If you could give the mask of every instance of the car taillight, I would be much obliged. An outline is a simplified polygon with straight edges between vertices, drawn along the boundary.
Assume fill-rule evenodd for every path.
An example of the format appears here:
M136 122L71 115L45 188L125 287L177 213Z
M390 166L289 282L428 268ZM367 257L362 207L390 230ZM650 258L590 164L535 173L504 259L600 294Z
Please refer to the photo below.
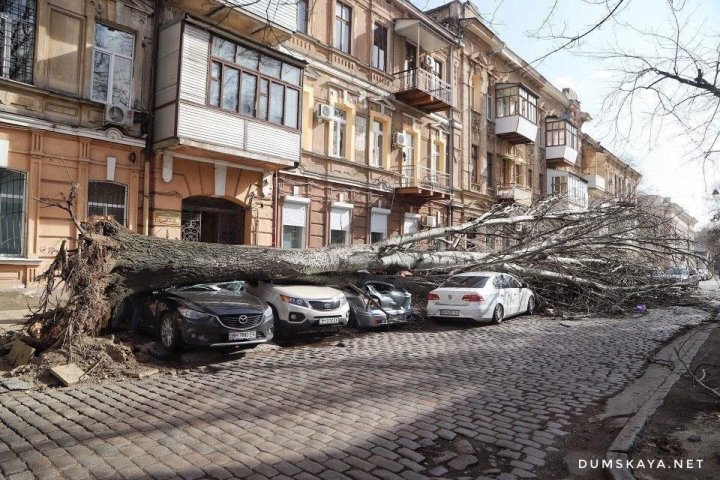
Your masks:
M464 301L471 302L480 302L484 301L483 297L477 294L467 294L462 297L463 302Z
M439 300L439 296L437 294L433 293L428 293L427 296L427 300Z

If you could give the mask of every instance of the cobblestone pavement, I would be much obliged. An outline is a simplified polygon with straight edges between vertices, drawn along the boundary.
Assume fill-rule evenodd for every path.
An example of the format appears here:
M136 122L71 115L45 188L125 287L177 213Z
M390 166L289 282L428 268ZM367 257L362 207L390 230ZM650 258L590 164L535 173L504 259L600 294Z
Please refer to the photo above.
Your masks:
M701 322L707 314L687 307L626 320L584 320L565 324L541 318L520 318L495 326L428 332L405 330L367 334L344 342L347 346L301 347L254 354L222 364L212 373L189 372L176 378L169 376L119 383L0 396L0 465L3 476L12 480L26 478L152 478L345 479L494 478L503 479L530 478L579 411L619 390L641 372L648 355L682 326Z

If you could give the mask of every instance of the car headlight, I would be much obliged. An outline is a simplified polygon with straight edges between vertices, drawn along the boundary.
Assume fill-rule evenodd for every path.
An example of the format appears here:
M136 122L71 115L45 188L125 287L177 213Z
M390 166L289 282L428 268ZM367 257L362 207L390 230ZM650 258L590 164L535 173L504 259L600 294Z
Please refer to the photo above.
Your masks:
M341 296L337 298L341 307L346 305L348 304L347 299L345 296Z
M268 305L263 314L263 321L265 321L272 320L274 317L272 310Z
M286 295L280 295L281 300L286 303L289 303L295 305L309 308L308 304L304 299L291 297Z
M179 307L178 310L180 314L184 317L188 319L192 319L193 320L207 317L208 314L199 311L184 307Z

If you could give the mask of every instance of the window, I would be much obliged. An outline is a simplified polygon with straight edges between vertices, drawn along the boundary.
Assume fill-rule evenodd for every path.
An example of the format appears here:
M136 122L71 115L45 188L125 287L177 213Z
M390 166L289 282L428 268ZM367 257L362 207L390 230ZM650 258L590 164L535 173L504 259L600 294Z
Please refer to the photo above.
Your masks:
M283 248L305 248L305 234L307 219L307 204L286 201L283 206L282 212L283 218Z
M431 172L438 172L440 153L439 148L439 144L433 139L431 142L430 166ZM437 138L437 136L433 134L433 138Z
M350 227L351 209L339 207L332 207L330 214L330 244L350 244Z
M306 34L308 33L308 24L309 0L297 0L297 23L296 30L301 33Z
M25 177L24 173L2 168L0 168L0 255L7 256L19 256L23 254L24 238Z
M492 188L493 182L493 154L489 152L487 152L487 163L486 167L487 175L487 186L488 188Z
M478 182L478 171L479 149L477 145L471 145L471 156L469 173L471 182Z
M347 117L347 113L343 110L338 108L334 108L334 118L327 123L329 123L331 138L331 155L344 158L345 156L345 141Z
M532 169L528 169L527 171L527 175L526 184L529 188L533 188L533 171Z
M338 1L336 4L335 13L334 47L346 53L350 54L351 24L352 15L351 8L347 5Z
M546 123L546 146L568 146L575 150L579 150L579 144L577 128L569 122L564 120L548 120Z
M497 118L509 116L520 115L533 123L537 124L537 97L524 88L518 85L499 88L496 89L496 109L495 114Z
M373 36L372 63L373 67L385 71L387 66L387 28L377 23L374 26Z
M387 238L388 230L389 211L381 210L373 208L371 215L371 243L375 243L383 240Z
M88 190L88 216L96 215L113 217L119 224L126 225L126 189L124 185L111 182L90 182Z
M211 79L208 103L212 106L294 129L299 129L300 90L302 70L295 66L262 54L257 51L218 37L213 37L210 70Z
M128 110L132 105L131 90L133 66L134 45L135 35L97 23L95 27L94 52L92 77L91 98L97 101L123 107Z
M32 79L34 59L34 53L36 10L36 4L34 0L22 0L18 1L0 1L0 38L2 42L2 48L0 48L0 76L13 80L25 83L32 83Z
M492 120L493 118L493 102L492 95L490 94L486 94L485 97L486 114L487 120Z
M379 167L383 165L384 155L383 147L384 145L384 124L376 120L373 120L372 125L372 152L370 165L372 166Z
M355 120L355 159L361 161L367 161L365 156L366 152L367 136L367 117L358 115Z

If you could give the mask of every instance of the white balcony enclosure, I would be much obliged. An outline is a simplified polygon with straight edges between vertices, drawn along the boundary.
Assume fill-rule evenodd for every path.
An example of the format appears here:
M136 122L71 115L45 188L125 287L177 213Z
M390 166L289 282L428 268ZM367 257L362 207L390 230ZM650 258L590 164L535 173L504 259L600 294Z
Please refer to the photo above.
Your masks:
M496 190L496 195L498 200L509 201L526 206L532 205L532 191L530 188L517 184L498 184Z
M578 155L578 151L566 145L559 145L557 146L550 146L546 147L546 160L550 161L555 160L560 160L574 167L577 163Z
M156 96L154 148L158 150L167 150L194 156L206 156L231 162L240 162L244 165L264 170L274 170L296 166L300 160L301 144L301 132L299 128L291 128L212 106L209 98L212 30L200 23L187 19L168 26L160 33ZM260 50L270 55L275 52L270 49Z
M603 176L595 174L591 174L589 175L584 175L583 177L588 183L588 187L590 190L594 190L602 192L605 192L606 190L605 178Z
M538 131L538 126L521 115L512 115L495 119L495 135L507 138L512 144L529 143L535 143Z
M297 26L297 2L280 0L255 0L249 1L215 0L175 0L175 4L183 10L213 25L217 25L235 32L243 32L257 41L271 45L276 45L290 39Z
M560 197L560 201L556 204L556 208L567 210L586 210L588 207L588 182L584 179L570 172L561 170L547 169L547 192L551 195Z

